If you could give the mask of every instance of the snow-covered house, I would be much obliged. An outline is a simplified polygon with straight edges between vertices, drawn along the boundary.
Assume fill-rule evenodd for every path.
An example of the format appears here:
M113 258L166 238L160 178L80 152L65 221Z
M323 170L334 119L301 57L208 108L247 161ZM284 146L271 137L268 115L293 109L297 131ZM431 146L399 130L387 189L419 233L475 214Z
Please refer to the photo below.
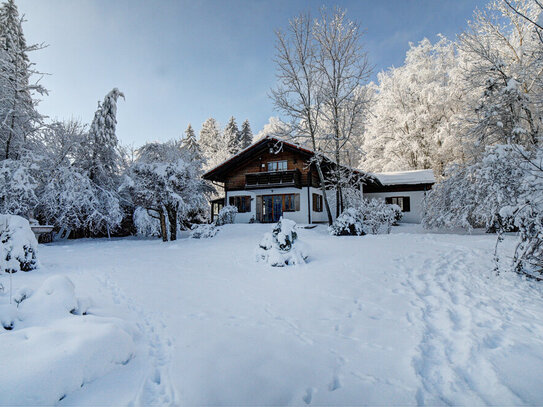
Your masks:
M238 208L236 223L246 223L253 222L266 223L277 222L281 216L299 223L323 223L327 221L317 170L314 164L309 163L315 153L307 148L270 136L261 139L204 174L203 178L219 185L224 188L225 197L212 201L212 217L226 204L233 205ZM389 187L380 181L377 174L373 175L359 170L354 170L357 175L356 186L373 198L384 198L389 202L391 197L397 204L394 192L389 193ZM335 168L335 162L325 159L322 167L325 174ZM416 217L406 216L406 221L420 221L420 210ZM414 184L412 193L419 192L419 185ZM410 207L402 206L406 212L411 211ZM335 208L332 207L332 214L335 215ZM412 198L410 194L407 202ZM403 187L409 187L408 183ZM418 204L413 208L419 208Z
M412 223L420 223L422 215L422 204L426 191L430 190L435 182L433 170L429 169L427 170L417 170L396 172L372 173L380 182L380 185L374 184L368 185L364 187L363 196L369 199L380 199L384 200L388 203L399 205L402 209L403 214L402 221Z

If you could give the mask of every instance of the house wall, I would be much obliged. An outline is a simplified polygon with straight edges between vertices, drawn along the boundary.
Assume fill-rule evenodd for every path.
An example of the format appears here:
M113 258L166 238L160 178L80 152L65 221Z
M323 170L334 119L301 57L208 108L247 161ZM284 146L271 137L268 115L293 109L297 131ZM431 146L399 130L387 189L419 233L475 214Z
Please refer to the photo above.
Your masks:
M403 212L402 222L411 223L420 223L422 218L422 203L425 195L425 191L400 191L398 192L388 192L368 193L364 192L363 195L365 198L372 199L376 199L380 200L384 202L386 197L403 197L407 196L410 197L410 212Z
M308 224L308 212L311 208L311 223L327 222L327 218L325 210L321 212L315 212L312 207L312 194L315 193L321 195L321 191L313 187L302 187L302 189L291 187L285 188L261 189L250 190L230 191L226 192L226 201L228 205L229 197L238 196L251 196L251 212L239 213L236 216L235 223L249 223L252 217L256 220L256 195L263 195L286 194L300 194L300 210L293 212L284 212L283 217L294 221L300 224ZM309 203L308 200L308 189L309 191Z

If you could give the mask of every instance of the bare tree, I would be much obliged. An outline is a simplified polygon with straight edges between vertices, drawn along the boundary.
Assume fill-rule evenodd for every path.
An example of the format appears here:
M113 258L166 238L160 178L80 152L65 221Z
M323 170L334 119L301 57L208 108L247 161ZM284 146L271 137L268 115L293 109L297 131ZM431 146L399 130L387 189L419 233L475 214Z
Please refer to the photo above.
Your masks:
M330 15L324 7L319 20L313 24L313 33L318 51L315 60L315 72L319 82L319 88L323 105L322 111L323 117L329 131L326 137L329 141L328 145L337 165L335 173L336 185L336 212L337 217L343 208L341 189L341 175L342 153L348 145L354 133L360 131L362 119L367 109L369 100L367 93L363 87L369 79L372 70L369 64L362 45L362 37L363 33L358 23L347 19L345 10L337 8Z
M291 130L295 136L309 142L315 153L314 161L318 174L329 224L332 224L332 216L328 201L322 167L323 163L323 155L319 148L319 128L321 119L322 107L321 90L319 73L317 69L317 45L313 35L313 27L309 13L301 15L289 21L289 26L287 32L277 31L276 54L275 61L277 68L278 85L271 93L275 107L291 119Z

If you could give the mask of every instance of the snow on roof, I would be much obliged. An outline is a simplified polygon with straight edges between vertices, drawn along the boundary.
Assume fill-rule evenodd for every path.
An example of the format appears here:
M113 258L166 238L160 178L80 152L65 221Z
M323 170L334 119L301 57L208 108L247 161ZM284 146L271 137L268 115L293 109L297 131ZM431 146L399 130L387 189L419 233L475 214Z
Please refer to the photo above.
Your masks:
M434 175L433 170L429 169L430 170L418 170L406 171L392 172L372 173L372 175L378 178L380 182L384 185L416 184L435 183L435 179Z

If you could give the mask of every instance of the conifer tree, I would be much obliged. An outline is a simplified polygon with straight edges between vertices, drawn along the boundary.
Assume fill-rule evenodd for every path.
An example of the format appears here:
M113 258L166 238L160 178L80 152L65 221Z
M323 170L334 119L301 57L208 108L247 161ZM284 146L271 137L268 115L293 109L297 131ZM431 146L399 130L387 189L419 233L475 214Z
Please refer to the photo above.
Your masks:
M229 121L225 128L224 133L224 137L226 142L228 146L228 150L231 155L237 154L241 150L240 141L240 134L235 118L232 116Z
M214 167L227 159L230 155L227 141L221 134L217 121L213 118L208 118L203 124L200 133L199 144L203 155L206 161L205 168L207 170Z
M251 145L253 141L253 135L248 119L243 122L241 130L239 139L240 149L244 149Z
M100 186L105 187L110 187L114 184L119 172L120 160L120 155L118 149L118 140L115 133L116 129L117 99L125 96L116 87L105 96L103 103L99 104L89 131L87 149L88 147L91 153L88 171L91 180Z
M22 28L23 19L19 16L18 9L13 0L8 0L0 6L0 101L0 158L5 159L9 158L18 159L22 154L27 142L40 123L41 117L36 110L37 100L33 97L35 93L46 94L47 90L37 83L31 83L31 76L38 73L33 68L28 57L29 52L43 48L43 45L27 45Z

